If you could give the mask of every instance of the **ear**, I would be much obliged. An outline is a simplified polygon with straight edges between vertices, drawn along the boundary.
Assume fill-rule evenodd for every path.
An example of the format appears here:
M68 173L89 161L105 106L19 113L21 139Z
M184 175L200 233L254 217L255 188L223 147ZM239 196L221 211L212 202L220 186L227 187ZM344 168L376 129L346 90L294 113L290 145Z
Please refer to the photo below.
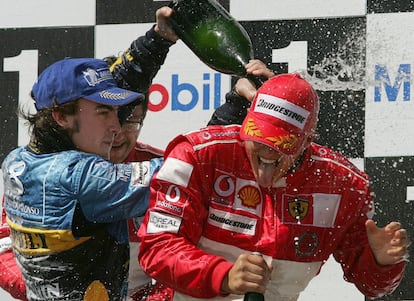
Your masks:
M52 116L58 125L62 127L62 128L66 128L70 127L70 122L67 117L69 116L58 110L52 110Z

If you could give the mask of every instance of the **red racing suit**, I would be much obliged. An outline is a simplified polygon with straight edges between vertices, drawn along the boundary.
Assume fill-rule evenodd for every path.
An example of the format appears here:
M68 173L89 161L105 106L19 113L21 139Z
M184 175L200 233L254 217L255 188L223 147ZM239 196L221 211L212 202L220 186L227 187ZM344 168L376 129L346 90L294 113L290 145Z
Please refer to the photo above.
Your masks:
M17 265L16 260L13 253L11 243L9 247L5 247L0 250L0 287L10 293L12 297L21 300L27 300L26 295L26 289L24 281L22 277L22 273L20 269ZM4 208L2 206L2 214L0 228L0 240L10 240L10 229L6 221L6 216Z
M167 301L172 300L173 291L170 289L159 283L152 283L152 279L146 275L140 266L137 260L137 256L139 248L139 244L137 234L138 229L142 220L142 217L133 218L128 220L129 239L130 249L130 259L128 285L128 300L136 301L140 301L144 300L149 301L153 300L160 301ZM140 162L163 156L163 150L154 147L140 142L137 142L134 148L124 162Z
M371 298L390 293L398 286L403 274L405 263L388 266L377 265L369 245L364 222L374 213L368 177L340 154L314 143L306 150L296 166L272 187L264 188L257 184L239 135L240 125L227 126L214 126L176 137L167 147L164 164L151 183L150 205L138 234L141 240L139 259L141 266L150 276L175 290L174 300L195 300L199 298L212 298L209 300L242 300L241 295L223 295L220 291L222 281L236 259L241 253L260 252L273 268L271 277L264 300L292 301L298 299L299 295L316 275L331 254L341 265L346 280L353 283L366 296Z

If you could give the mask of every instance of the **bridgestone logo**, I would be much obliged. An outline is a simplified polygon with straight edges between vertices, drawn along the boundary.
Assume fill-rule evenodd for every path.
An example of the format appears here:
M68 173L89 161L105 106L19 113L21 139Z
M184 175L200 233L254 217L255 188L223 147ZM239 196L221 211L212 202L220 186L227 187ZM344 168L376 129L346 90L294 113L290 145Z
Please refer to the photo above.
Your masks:
M261 113L284 121L302 130L303 130L310 113L309 111L289 101L271 95L263 94L259 94L254 108L254 112Z
M213 214L211 214L210 217L210 219L214 220L214 221L228 225L239 228L243 229L247 229L251 230L252 229L254 225L248 224L241 222L233 220L226 218L220 217Z
M230 231L247 235L254 236L256 229L257 219L237 214L227 212L210 208L209 209L209 214L208 223L216 227Z
M278 112L297 121L301 123L304 123L306 119L305 117L290 110L279 105L267 102L261 99L258 104L257 107L260 107L265 108L269 110L271 110L275 112Z

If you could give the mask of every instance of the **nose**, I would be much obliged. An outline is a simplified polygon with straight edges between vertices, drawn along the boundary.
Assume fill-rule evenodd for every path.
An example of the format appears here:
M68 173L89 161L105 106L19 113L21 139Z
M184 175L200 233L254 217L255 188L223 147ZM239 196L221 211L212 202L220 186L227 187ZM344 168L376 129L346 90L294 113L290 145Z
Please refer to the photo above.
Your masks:
M121 131L119 131L115 133L115 137L114 139L118 141L122 140L123 138L124 140L125 134L125 130L124 132L122 125L120 130Z
M115 134L121 132L121 126L118 117L117 110L114 110L111 115L110 121L110 131Z

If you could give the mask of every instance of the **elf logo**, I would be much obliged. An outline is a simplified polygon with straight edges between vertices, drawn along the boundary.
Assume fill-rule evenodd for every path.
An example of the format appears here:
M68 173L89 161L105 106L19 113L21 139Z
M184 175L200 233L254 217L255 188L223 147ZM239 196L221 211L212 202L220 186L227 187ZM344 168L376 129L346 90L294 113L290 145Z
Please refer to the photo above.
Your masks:
M171 81L171 86L167 87L161 84L157 83L152 84L149 90L149 111L157 112L163 110L169 105L172 111L190 111L201 102L202 110L208 110L215 109L220 106L221 98L221 73L216 73L212 74L203 72L201 88L196 86L194 83L184 82L180 82L179 75L177 74L172 74Z
M402 99L404 101L410 101L410 92L411 64L400 64L398 68L397 73L393 79L390 75L387 66L381 65L375 65L375 81L374 102L381 102L384 95L388 100L390 102L394 102L398 99Z

